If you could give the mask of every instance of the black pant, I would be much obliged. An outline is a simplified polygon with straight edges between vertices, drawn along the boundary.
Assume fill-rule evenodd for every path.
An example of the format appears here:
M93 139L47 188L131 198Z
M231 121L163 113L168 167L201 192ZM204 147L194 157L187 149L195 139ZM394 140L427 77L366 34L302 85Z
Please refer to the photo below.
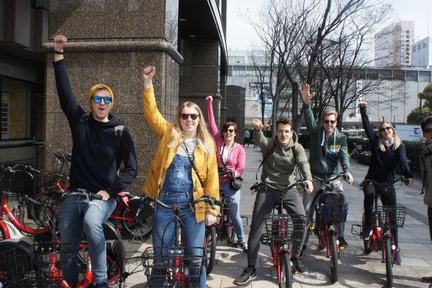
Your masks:
M365 230L372 227L372 211L374 203L374 191L380 194L380 198L381 202L384 207L396 207L397 204L396 199L396 192L393 185L389 185L386 192L382 191L382 188L369 182L363 187L364 197L364 217L365 215L364 224L364 228ZM392 229L392 233L394 237L395 245L398 246L398 231L397 227ZM391 220L396 220L395 218Z
M430 235L431 241L432 239L432 207L428 207L428 211L426 212L428 212L429 228Z

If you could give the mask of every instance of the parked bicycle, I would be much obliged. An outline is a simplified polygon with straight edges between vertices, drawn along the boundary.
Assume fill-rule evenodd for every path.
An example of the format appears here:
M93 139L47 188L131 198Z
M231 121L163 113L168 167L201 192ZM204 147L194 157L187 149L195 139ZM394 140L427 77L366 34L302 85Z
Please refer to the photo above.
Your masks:
M60 287L67 288L71 287L62 277L59 265L60 249L61 245L69 245L66 243L60 243L57 225L57 207L58 201L46 202L43 203L28 197L29 201L38 206L43 206L42 210L51 212L46 221L49 225L50 229L46 233L36 235L35 237L16 240L5 240L0 242L0 284L4 287ZM118 287L124 287L124 261L125 253L123 245L118 235L115 238L115 230L110 229L110 226L105 225L104 230L107 239L108 284L113 285L118 282ZM87 254L87 244L84 238L80 245L80 250L78 260L81 270L82 278L76 287L88 287L91 285L93 276L91 268L91 261ZM65 197L78 195L92 199L100 199L100 196L96 194L83 194L83 192L70 192L72 193L62 194L60 201Z
M331 280L332 284L338 281L338 260L340 256L340 251L345 249L345 247L340 245L339 237L340 237L337 227L346 221L348 210L348 203L345 202L345 198L343 194L338 192L336 185L332 182L340 178L347 181L346 173L341 173L329 179L323 179L314 176L314 178L324 184L318 192L313 202L314 212L311 216L312 218L309 230L314 232L317 237L318 237L320 250L326 249L326 255L330 260ZM312 220L314 216L316 220Z
M285 214L283 210L284 206L284 201L282 198L276 205L272 213L265 215L264 216L266 220L265 224L266 230L261 236L260 242L265 245L269 245L273 261L273 265L276 269L279 287L286 287L291 288L293 283L293 268L291 265L292 244L295 242L300 243L302 240L304 232L306 228L306 223L305 216L296 214L291 215ZM290 189L296 186L304 189L305 185L303 181L298 181L290 186L286 189ZM258 186L253 185L250 190L257 190Z
M385 207L378 205L378 199L383 193L387 193L388 189L388 185L383 184L367 178L361 185L374 185L374 187L379 189L373 189L374 195L374 199L372 211L372 229L369 237L363 237L365 254L381 251L382 257L382 263L385 263L386 267L386 287L393 287L393 273L392 269L395 257L396 257L396 247L392 230L403 227L407 212L406 208L401 206L391 207ZM353 224L351 229L352 235L361 236L361 231L365 231L364 223L361 225L357 224ZM399 186L396 186L395 189L399 188L403 185L408 185L408 180L404 177L399 177L393 181L392 185L399 183Z
M179 205L168 205L157 199L151 199L160 209L165 209L174 213L175 236L173 246L169 247L150 247L145 250L143 254L143 262L145 274L150 285L155 282L159 283L163 286L150 286L153 287L195 287L198 285L205 255L203 247L185 247L182 232L182 223L180 219L180 212L185 209L191 209L194 205L187 204ZM216 200L206 195L194 201L194 204L203 202L215 209L216 207ZM162 238L162 243L164 242Z

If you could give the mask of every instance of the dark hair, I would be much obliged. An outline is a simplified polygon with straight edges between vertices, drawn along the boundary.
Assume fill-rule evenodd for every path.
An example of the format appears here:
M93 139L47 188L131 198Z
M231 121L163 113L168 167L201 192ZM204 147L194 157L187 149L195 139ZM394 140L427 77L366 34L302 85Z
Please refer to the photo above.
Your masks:
M421 127L423 131L427 125L432 124L432 116L430 116L426 117L423 121L422 120Z
M234 127L234 131L235 131L237 135L238 133L238 129L236 123L231 121L226 122L223 126L222 129L223 132L226 132L230 126L233 126Z
M285 117L281 117L276 123L276 127L280 124L287 125L291 125L289 126L293 127L293 125L292 121Z

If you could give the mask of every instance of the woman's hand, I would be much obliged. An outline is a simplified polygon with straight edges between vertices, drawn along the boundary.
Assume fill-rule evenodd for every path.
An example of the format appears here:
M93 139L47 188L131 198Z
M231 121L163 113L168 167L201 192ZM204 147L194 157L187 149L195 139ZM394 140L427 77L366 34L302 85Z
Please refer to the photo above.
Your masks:
M412 188L413 186L414 181L413 178L408 178L408 187Z
M211 96L212 95L208 96L204 99L207 101L213 102L211 101L213 101L213 97Z
M145 89L149 88L153 86L152 80L156 72L156 68L153 66L146 66L145 68L144 66L143 73L144 87Z
M217 219L217 217L209 213L206 213L206 215L205 222L207 226L210 226L216 223Z
M360 109L368 107L367 106L367 102L366 101L362 101L358 103L360 104L358 105Z

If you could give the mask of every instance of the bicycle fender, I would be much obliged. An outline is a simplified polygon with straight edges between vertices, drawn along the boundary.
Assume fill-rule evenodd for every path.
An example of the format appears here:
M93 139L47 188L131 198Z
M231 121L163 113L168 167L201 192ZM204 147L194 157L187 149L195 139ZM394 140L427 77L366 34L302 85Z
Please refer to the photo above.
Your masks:
M121 236L119 232L118 233L113 223L107 220L103 224L103 228L105 239L106 240L117 240L121 239Z

